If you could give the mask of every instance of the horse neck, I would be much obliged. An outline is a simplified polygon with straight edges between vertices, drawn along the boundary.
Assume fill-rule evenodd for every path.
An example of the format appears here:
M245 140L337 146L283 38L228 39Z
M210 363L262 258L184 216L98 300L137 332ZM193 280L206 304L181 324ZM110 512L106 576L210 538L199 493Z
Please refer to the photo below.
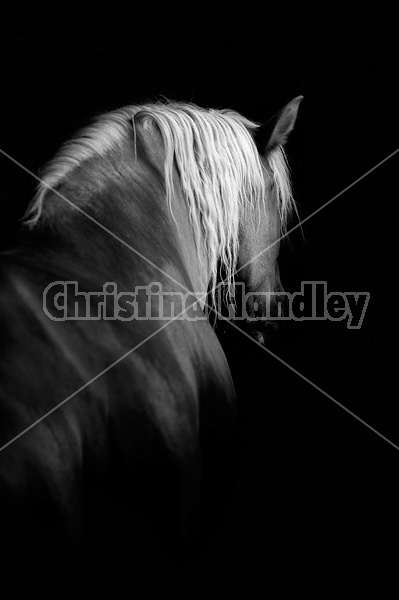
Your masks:
M170 289L206 293L208 281L208 264L204 245L200 239L198 249L187 205L181 192L177 174L174 196L170 207L167 202L161 168L154 169L154 164L141 156L135 157L130 149L124 148L121 157L114 156L111 164L106 157L95 163L89 163L73 174L59 188L60 195L49 191L44 207L45 218L63 239L72 244L83 263L101 263L104 271L117 271L120 263L124 272L131 273L135 283L142 284L141 278L162 282ZM96 221L89 221L86 215L71 208L61 196L66 197ZM173 281L181 283L180 289ZM151 269L151 263L159 269ZM115 266L114 257L119 258ZM83 195L82 190L89 190ZM170 277L163 277L162 272Z

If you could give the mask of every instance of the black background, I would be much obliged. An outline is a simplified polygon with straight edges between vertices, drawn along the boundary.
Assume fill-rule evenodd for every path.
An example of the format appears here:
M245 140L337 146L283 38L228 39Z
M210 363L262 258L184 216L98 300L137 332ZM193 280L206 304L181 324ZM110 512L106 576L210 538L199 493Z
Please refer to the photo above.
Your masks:
M399 147L397 108L397 44L390 26L394 15L331 9L320 15L312 9L286 14L248 6L217 19L212 8L201 7L183 16L177 11L142 11L108 7L103 14L65 9L63 13L4 19L2 41L0 147L34 173L54 154L60 144L96 114L130 103L167 97L211 107L230 107L261 123L294 97L304 94L298 121L287 148L299 213L302 220ZM238 390L243 437L237 489L220 532L207 550L183 569L161 575L165 590L186 590L188 598L216 593L223 597L251 597L256 591L314 590L323 598L329 590L393 590L397 584L398 500L399 452L275 358L236 331L223 340ZM302 234L297 228L281 251L280 270L286 291L299 291L301 280L327 281L328 291L370 291L370 300L361 330L348 330L346 323L318 322L292 323L281 329L278 356L398 446L396 320L397 181L398 158L397 154L304 224ZM35 180L1 155L1 243L7 246L34 191Z

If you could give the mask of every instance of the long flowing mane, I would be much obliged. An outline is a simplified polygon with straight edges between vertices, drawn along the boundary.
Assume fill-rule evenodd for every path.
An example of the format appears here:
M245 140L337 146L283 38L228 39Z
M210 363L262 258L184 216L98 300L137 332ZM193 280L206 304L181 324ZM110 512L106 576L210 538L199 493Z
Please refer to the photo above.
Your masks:
M216 282L219 259L228 281L232 283L237 260L239 241L239 224L243 209L249 206L256 209L261 207L266 195L264 169L252 136L258 125L233 110L203 109L193 104L167 101L125 107L102 116L65 144L44 170L35 196L25 216L25 224L31 227L35 226L41 218L48 190L54 191L87 160L112 153L125 142L131 143L133 149L140 141L137 132L139 125L144 134L156 125L163 141L165 154L164 175L167 202L173 215L174 175L177 169L180 186L185 197L199 248L201 239L205 247L210 271L212 288ZM282 230L285 231L288 216L294 207L288 168L283 149L279 147L268 156L271 179L276 191Z

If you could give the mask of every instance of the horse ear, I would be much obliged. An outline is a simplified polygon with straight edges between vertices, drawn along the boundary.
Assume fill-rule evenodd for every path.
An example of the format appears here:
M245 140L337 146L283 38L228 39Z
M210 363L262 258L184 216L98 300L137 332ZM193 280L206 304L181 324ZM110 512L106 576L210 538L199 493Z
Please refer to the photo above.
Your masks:
M280 111L272 117L256 131L256 142L258 150L261 154L267 154L275 148L279 146L284 146L290 133L293 129L297 116L299 106L304 96L297 96Z

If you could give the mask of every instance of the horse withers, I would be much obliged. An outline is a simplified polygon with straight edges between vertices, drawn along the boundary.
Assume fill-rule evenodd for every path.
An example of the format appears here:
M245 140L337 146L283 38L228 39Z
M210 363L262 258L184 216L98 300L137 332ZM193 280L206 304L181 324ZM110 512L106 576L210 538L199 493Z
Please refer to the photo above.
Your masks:
M249 291L261 293L279 290L278 241L294 206L283 147L295 121L301 96L289 103L268 125L269 133L258 153L255 140L262 140L262 128L232 110L206 110L189 103L167 102L124 107L101 117L65 145L45 169L35 197L28 210L19 244L1 256L1 297L0 302L1 352L0 451L1 530L16 542L15 556L24 544L34 555L36 535L48 538L50 546L74 545L88 528L105 553L106 535L123 537L132 549L139 529L142 539L160 538L166 546L198 538L225 500L236 418L235 392L226 356L205 314L207 291L215 289L220 266L225 274L227 292L233 289L236 268ZM162 299L163 315L160 319L159 303Z

